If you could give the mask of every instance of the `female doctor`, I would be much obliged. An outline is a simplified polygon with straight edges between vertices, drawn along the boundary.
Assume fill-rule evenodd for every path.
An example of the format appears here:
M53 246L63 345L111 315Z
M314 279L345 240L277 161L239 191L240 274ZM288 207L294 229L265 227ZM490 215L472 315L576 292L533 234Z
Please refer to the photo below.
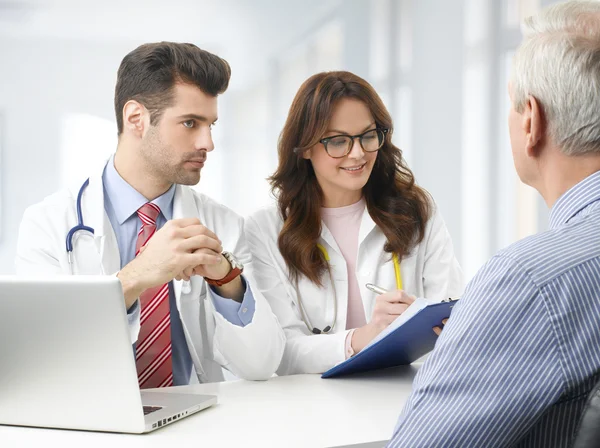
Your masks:
M245 230L255 266L255 285L266 297L286 334L286 348L277 374L322 373L361 350L412 303L414 296L443 299L461 294L463 287L462 273L453 251L453 245L443 220L428 193L417 185L398 148L391 143L393 128L391 117L374 89L364 80L350 72L327 72L314 75L302 85L293 102L278 144L279 165L270 180L278 205L260 210L246 220ZM388 291L378 295L366 288L368 282Z

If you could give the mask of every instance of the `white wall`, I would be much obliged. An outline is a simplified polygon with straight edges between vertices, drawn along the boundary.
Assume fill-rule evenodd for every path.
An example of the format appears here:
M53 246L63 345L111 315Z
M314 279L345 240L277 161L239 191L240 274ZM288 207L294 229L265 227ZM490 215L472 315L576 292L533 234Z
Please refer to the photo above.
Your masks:
M4 16L0 1L0 118L2 122L0 168L0 273L12 272L18 226L24 209L52 192L65 182L61 148L66 147L81 160L111 150L110 123L114 122L113 93L117 68L123 56L143 41L189 40L224 57L233 65L231 89L220 99L220 119L215 131L216 150L210 155L199 189L244 215L272 201L265 178L275 170L277 139L294 94L304 79L321 70L344 69L353 71L372 82L388 106L396 124L395 141L402 147L419 183L432 193L447 223L459 259L470 277L495 250L538 228L544 228L547 214L539 201L517 185L506 142L505 77L507 57L520 40L516 17L507 26L506 11L519 0L314 0L279 2L274 0L172 1L172 20L163 21L163 3L157 0L131 0L125 8L118 0L110 0L85 8L73 0L30 1L39 8L14 17ZM81 132L65 141L63 133L64 119L84 113L105 121L89 137L89 146Z
M414 27L413 44L412 95L413 99L412 134L412 164L418 183L430 191L443 215L452 238L457 256L462 261L462 217L461 212L463 205L461 197L462 159L462 121L463 25L463 0L420 0L413 3L413 23L420 25Z
M2 39L0 47L0 59L2 66L0 73L0 114L3 118L3 151L0 168L2 200L0 235L0 273L12 272L19 222L26 207L41 200L59 187L61 167L60 153L62 120L68 113L87 113L113 121L112 99L117 67L123 54L131 48L133 44L96 44L89 42L61 40L16 40ZM84 145L80 150L83 158L87 149ZM91 141L95 135L89 135Z

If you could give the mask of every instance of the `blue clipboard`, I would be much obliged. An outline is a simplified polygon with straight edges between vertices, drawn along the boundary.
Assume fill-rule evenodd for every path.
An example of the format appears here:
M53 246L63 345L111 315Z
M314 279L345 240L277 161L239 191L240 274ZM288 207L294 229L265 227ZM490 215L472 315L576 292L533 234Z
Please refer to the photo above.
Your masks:
M433 332L433 327L440 325L443 319L448 317L457 300L452 300L428 305L419 311L412 317L382 339L322 374L322 378L331 378L348 374L403 365L408 365L433 350L438 336Z

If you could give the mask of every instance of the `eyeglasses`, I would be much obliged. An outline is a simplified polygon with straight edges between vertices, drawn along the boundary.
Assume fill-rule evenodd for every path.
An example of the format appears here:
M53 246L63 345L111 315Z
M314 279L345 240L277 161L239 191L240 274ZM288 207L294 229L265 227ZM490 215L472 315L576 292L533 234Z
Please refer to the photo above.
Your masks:
M333 158L343 158L351 152L354 142L358 137L361 148L366 152L376 152L382 147L385 141L385 136L389 131L389 129L380 129L378 128L369 130L361 134L353 136L347 135L337 135L324 138L319 141L324 147L328 155Z

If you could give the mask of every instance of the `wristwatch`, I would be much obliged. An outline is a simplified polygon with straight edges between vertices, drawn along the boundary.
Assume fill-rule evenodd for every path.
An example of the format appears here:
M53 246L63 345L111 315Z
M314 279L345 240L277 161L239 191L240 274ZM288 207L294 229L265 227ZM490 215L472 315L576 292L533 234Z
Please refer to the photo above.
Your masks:
M227 259L231 266L231 269L228 274L224 277L220 279L216 280L217 279L204 278L206 282L210 285L219 287L230 282L238 276L242 274L244 268L242 264L236 259L234 255L229 252L223 251L222 255Z

